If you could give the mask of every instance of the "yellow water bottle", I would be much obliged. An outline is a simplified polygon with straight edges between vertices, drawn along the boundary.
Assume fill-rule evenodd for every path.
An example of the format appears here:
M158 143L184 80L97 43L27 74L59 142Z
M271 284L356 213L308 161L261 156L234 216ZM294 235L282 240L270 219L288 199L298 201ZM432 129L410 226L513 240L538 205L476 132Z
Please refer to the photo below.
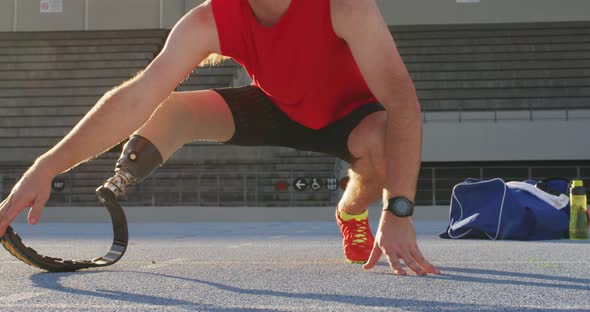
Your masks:
M588 239L588 226L587 203L587 197L585 189L583 186L583 181L579 180L573 180L570 191L570 223L569 225L570 239L575 240L584 239Z

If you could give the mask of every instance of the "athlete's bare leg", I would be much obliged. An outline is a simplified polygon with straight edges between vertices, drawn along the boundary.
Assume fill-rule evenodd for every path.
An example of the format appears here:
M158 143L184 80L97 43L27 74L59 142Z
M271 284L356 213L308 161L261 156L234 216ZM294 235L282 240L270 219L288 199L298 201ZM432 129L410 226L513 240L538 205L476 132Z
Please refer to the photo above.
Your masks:
M223 98L216 91L206 90L207 91L174 92L162 103L158 107L146 123L134 133L147 139L153 143L161 154L165 162L174 152L185 144L197 140L204 140L218 142L224 142L230 139L235 131L235 127L231 111Z
M339 210L355 215L364 212L371 203L381 198L384 189L385 177L384 145L385 133L386 113L383 111L371 114L363 119L355 129L350 134L348 141L350 151L357 160L352 163L349 172L350 180L344 193L338 205Z

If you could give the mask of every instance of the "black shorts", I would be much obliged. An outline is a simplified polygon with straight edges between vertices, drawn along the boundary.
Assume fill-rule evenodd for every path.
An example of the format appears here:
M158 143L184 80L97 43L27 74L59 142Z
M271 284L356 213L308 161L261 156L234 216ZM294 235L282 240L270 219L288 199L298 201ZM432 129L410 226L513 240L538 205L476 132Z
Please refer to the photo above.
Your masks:
M383 111L384 107L378 103L369 103L361 106L343 118L332 123L318 130L309 128L291 119L274 104L268 96L257 87L253 86L246 86L242 87L213 89L224 98L232 113L235 124L235 132L233 136L226 144L249 146L280 146L294 148L300 150L317 152L331 155L351 163L354 159L348 147L348 136L361 120L373 112Z

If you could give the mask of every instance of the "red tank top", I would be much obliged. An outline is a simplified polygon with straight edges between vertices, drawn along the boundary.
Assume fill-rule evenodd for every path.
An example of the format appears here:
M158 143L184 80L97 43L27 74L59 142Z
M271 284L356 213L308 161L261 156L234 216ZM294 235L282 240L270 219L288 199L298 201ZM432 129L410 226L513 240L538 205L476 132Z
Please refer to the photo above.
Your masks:
M319 129L345 116L363 104L377 101L369 89L356 64L346 42L335 34L332 27L330 11L330 0L292 0L289 7L279 22L269 28L257 22L247 0L211 0L220 42L221 54L231 57L244 67L252 80L252 84L262 89L273 101L276 105L292 119L312 129Z

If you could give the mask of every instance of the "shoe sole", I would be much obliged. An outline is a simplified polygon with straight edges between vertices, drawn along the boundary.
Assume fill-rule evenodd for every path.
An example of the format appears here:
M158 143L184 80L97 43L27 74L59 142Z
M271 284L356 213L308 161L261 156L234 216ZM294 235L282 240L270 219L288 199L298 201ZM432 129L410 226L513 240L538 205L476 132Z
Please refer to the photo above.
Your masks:
M353 261L355 260L346 259L346 262L352 264L364 264L368 261L367 260Z

